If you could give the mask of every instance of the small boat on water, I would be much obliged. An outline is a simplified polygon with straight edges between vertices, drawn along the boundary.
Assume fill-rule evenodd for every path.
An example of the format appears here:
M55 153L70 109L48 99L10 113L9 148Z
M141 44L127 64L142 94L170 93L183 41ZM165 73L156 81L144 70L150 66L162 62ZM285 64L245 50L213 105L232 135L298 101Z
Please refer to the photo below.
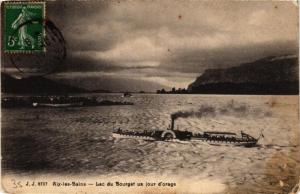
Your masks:
M124 130L120 128L114 129L112 136L116 138L131 138L147 140L156 141L170 141L174 140L189 141L203 141L208 143L212 145L217 145L232 144L238 146L252 147L256 145L259 139L263 136L262 131L258 138L255 138L246 133L245 134L242 130L240 135L232 132L211 131L207 131L199 133L193 133L189 131L174 130L174 119L172 119L170 127L166 130L154 130L150 131L146 130L142 131L136 131Z
M132 97L132 94L129 92L125 92L124 94L123 92L123 97Z
M39 103L36 102L32 103L32 106L35 107L69 107L82 106L83 104L83 102L73 103Z

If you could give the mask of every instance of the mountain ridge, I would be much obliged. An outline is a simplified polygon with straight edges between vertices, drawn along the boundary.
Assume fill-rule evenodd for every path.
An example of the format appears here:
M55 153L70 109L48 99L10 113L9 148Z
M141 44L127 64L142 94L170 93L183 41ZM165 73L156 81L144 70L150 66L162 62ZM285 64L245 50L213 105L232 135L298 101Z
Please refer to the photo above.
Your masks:
M299 94L298 73L298 56L294 55L284 55L282 56L274 56L268 57L254 61L255 62L244 63L238 66L225 69L207 69L203 74L196 78L196 80L188 86L189 93L205 93L228 94Z
M76 93L80 93L87 92L87 90L77 87L71 86L61 83L59 83L43 77L31 77L27 78L17 79L9 75L2 72L1 73L1 92L3 93L24 94L28 93L29 94L61 94Z

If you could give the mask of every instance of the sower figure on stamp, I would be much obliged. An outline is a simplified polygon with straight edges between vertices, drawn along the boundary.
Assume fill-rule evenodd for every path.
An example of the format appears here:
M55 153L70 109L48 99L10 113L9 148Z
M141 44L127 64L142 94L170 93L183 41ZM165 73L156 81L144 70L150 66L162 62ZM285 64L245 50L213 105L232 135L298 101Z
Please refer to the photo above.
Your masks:
M34 49L34 40L32 36L27 33L27 25L24 25L24 23L29 21L33 19L33 17L35 14L29 11L28 11L26 7L23 7L21 12L16 20L13 22L11 27L16 30L19 26L18 33L18 45L21 46L21 49L24 49L27 45Z

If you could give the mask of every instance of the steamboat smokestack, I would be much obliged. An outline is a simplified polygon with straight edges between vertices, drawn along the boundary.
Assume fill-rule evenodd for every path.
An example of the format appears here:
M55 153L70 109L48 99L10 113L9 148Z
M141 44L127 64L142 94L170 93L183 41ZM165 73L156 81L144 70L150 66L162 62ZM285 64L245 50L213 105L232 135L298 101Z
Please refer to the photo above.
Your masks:
M174 123L175 119L172 115L171 118L171 125L170 130L174 130Z

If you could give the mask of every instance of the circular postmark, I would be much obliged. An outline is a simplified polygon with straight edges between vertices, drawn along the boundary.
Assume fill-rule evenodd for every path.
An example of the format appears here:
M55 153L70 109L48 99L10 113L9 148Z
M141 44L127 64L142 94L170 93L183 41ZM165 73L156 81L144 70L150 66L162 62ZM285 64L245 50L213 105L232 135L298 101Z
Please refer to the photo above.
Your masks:
M34 76L39 76L46 75L51 73L57 69L59 65L61 65L67 54L65 44L66 44L63 36L59 29L55 25L54 23L49 20L33 19L35 20L30 20L23 23L16 29L16 31L23 26L38 22L42 24L44 28L44 34L38 36L42 37L41 43L44 51L40 52L35 52L33 51L29 53L11 53L7 55L12 64L21 74L21 76L27 77Z

